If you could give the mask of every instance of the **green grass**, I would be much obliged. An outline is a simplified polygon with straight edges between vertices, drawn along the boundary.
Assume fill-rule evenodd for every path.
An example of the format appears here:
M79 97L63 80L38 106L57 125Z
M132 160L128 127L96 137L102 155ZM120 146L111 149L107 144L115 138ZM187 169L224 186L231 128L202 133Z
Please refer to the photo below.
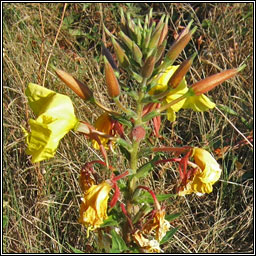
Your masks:
M107 96L103 71L103 61L100 55L102 26L100 22L100 5L87 3L68 4L62 26L54 48L52 48L61 20L64 4L48 3L3 3L3 10L3 157L3 214L5 222L3 229L3 253L71 253L73 248L89 253L96 252L93 246L93 235L87 240L85 229L77 222L81 193L78 182L80 169L87 161L97 159L99 152L90 148L90 142L84 138L70 132L62 141L55 158L32 166L30 159L25 153L26 146L20 124L28 129L28 120L34 116L28 106L24 91L29 81L42 85L45 76L45 87L70 96L74 103L77 115L80 119L93 123L101 112L89 104L85 104L58 79L49 66L45 66L51 53L50 63L74 75L92 88L100 102L114 108L113 104ZM198 113L187 110L179 111L176 123L164 122L163 139L157 141L157 145L187 145L203 147L214 153L223 170L220 182L214 185L213 193L200 197L191 194L185 198L168 199L166 205L169 213L183 212L181 216L170 224L179 228L171 242L164 245L164 252L172 253L253 253L253 148L247 143L238 144L245 138L253 134L253 30L252 3L171 4L151 3L124 4L104 3L102 7L105 26L112 32L117 32L120 19L118 8L121 5L139 17L143 17L152 6L156 21L162 13L168 12L171 16L168 45L174 40L173 35L179 25L183 26L193 19L198 28L191 42L176 62L180 62L195 51L199 53L187 78L189 84L225 69L238 67L245 62L246 68L238 75L207 94L217 105L224 115L215 109L205 113ZM169 163L157 168L147 182L160 193L170 193L173 189L178 176L177 171ZM117 167L122 167L124 159L117 155L114 160ZM119 78L124 84L127 80L126 73ZM107 38L108 47L113 52L109 38ZM217 149L226 151L222 154L217 154ZM107 178L107 173L101 174L102 179ZM198 46L200 35L203 42ZM123 101L132 104L127 98Z

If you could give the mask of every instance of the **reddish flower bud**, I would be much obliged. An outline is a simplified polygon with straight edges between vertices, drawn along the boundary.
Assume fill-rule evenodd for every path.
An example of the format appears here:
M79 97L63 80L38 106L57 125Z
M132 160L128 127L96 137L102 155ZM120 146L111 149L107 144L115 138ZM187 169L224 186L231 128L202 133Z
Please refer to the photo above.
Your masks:
M177 57L178 57L181 52L186 46L189 42L197 28L198 27L194 27L193 29L186 34L181 38L175 41L169 50L167 54L167 56L173 63Z
M64 71L60 70L61 69L54 68L57 75L65 84L75 92L78 96L87 101L88 100L89 100L93 97L93 93L92 92L86 85L69 74Z
M181 82L183 78L186 74L191 66L194 58L195 58L196 54L195 52L190 58L182 62L182 63L174 73L171 77L169 81L168 82L168 87L175 89L180 83Z
M132 136L134 140L138 142L142 140L143 139L144 139L146 133L145 129L141 126L139 126L135 127L132 131Z
M226 80L234 76L246 66L242 66L242 67L235 69L230 69L214 75L208 77L192 85L191 89L195 95L200 95L209 91Z
M104 55L105 69L105 76L108 93L110 97L114 98L120 95L120 89L118 81L115 75L114 71L112 67Z
M151 76L153 72L156 59L156 57L152 55L148 57L145 62L143 66L141 72L141 76L142 74L143 78L147 78L151 77Z

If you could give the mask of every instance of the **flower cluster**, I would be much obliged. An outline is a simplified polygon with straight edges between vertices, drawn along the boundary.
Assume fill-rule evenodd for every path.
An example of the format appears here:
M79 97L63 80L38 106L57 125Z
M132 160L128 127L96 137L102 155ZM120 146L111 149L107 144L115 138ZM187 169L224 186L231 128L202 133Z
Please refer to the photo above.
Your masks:
M118 247L111 250L120 252L138 250L142 252L155 253L163 252L159 245L168 240L172 228L166 217L166 207L160 206L154 191L143 185L155 165L164 162L171 162L179 168L180 180L177 184L177 195L182 196L194 193L198 195L211 193L214 185L219 179L221 175L221 168L212 155L204 149L192 146L185 146L178 148L168 146L158 147L150 146L154 137L159 137L162 124L161 119L164 114L171 123L177 119L176 113L182 109L189 109L195 111L207 111L214 108L215 104L204 94L235 75L245 66L235 69L230 69L206 78L191 85L187 83L185 76L191 66L196 55L194 54L179 65L174 65L175 61L181 52L189 42L197 27L190 30L192 22L183 30L164 56L167 44L168 24L169 19L168 15L163 15L157 24L153 20L151 11L146 17L144 23L140 20L134 21L129 13L125 15L121 8L121 29L119 33L120 41L104 27L104 31L111 39L115 53L115 59L103 43L103 54L106 86L106 91L115 105L115 110L107 106L102 105L88 86L63 70L53 67L58 77L84 101L100 109L101 114L93 124L78 120L71 100L68 96L58 93L36 84L30 83L25 91L30 106L36 117L29 120L30 132L23 128L27 145L26 153L32 156L32 164L54 157L61 140L69 131L73 130L89 139L93 148L100 151L105 161L97 159L86 163L80 174L80 185L82 193L79 221L87 230L87 237L94 230L105 227L107 221L111 223L105 231L111 233L113 248L118 243ZM125 70L135 85L123 88L119 83L119 76ZM153 198L154 207L151 200L146 198L143 203L137 198L142 189L150 193ZM114 167L117 154L123 155L126 160L122 162L123 166ZM122 95L132 98L135 106L126 106L122 101ZM176 158L160 159L164 153L174 153ZM100 165L100 170L96 172L93 167L94 163ZM114 226L118 228L120 236L115 236ZM140 165L145 159L149 159L147 163ZM149 127L152 120L153 130ZM128 170L121 173L120 169ZM98 240L102 239L99 232ZM116 154L113 159L111 153ZM143 159L139 162L141 155ZM183 157L176 157L183 154Z

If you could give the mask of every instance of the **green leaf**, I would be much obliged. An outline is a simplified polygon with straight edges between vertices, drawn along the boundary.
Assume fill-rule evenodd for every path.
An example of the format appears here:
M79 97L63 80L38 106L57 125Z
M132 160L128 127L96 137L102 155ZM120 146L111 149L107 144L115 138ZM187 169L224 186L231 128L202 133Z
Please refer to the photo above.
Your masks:
M227 106L223 105L219 105L219 107L218 105L219 109L228 114L236 116L240 118L241 122L243 122L243 123L247 128L251 129L251 127L247 120L242 116L235 111L231 108Z
M80 250L75 248L68 243L67 243L71 250L75 253L81 253L85 254L86 253Z
M109 218L108 217L100 227L103 228L101 227L113 226L111 227L118 225L118 223L113 217L113 215L110 215Z
M8 220L8 217L5 215L3 215L3 220L2 218L3 222L3 228L5 228L7 226L9 218Z
M114 229L111 230L112 242L112 250L111 248L110 253L119 253L123 251L128 249L128 248L125 243L123 239L122 239L120 235L118 235Z
M122 116L114 116L113 119L117 120L117 121L126 126L130 128L132 128L132 126L133 126L131 121L127 119L129 118L124 115Z
M146 202L152 204L154 203L154 201L150 193L149 192L145 192L135 199L136 202L140 203L144 203ZM171 197L176 196L176 194L159 194L161 195L156 195L157 199L159 202L162 201L169 199Z
M152 160L148 162L139 168L135 176L137 178L139 178L146 177L153 168L155 163L159 158L158 156L155 156Z
M177 218L182 214L180 213L174 213L176 214L167 215L166 214L165 219L170 222L171 221L172 221Z
M166 234L160 242L160 246L161 245L167 242L171 239L178 229L178 228L179 227L175 228L167 232Z

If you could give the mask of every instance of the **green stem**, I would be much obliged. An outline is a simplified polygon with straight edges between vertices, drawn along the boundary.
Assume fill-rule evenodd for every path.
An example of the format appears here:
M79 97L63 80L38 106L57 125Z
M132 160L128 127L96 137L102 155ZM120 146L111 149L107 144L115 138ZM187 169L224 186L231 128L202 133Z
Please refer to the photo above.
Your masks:
M115 99L114 97L114 101L116 105L117 105L120 110L129 116L133 116L133 118L135 114L136 116L136 113L129 109L126 109L119 100L117 96Z
M136 116L133 127L135 127L139 126L143 124L142 119L142 115L144 103L143 105L142 100L144 97L143 87L144 88L145 88L147 81L147 79L144 79L141 84L141 89L139 93L138 92L138 97L136 111L137 116ZM133 140L132 143L132 148L130 158L130 167L133 171L135 175L136 174L138 162L138 154L140 143L140 141ZM132 197L132 195L136 187L136 183L137 179L138 178L134 177L130 180L129 185L129 196ZM127 210L130 211L130 209Z
M102 109L112 115L120 116L121 114L117 112L107 108L107 107L104 106L99 102L94 99L93 102L95 104Z

